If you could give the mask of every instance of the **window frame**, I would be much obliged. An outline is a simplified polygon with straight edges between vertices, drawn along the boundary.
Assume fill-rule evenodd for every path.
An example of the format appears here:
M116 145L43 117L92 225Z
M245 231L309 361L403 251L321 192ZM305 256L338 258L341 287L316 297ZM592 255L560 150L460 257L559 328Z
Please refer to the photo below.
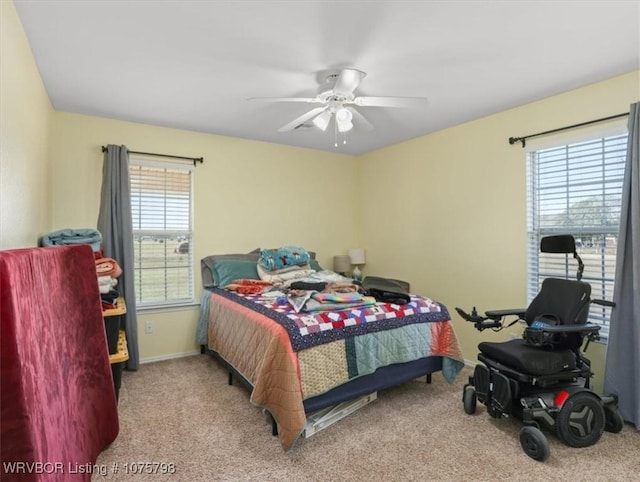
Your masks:
M185 266L188 271L188 290L190 297L169 298L163 301L142 301L138 299L139 287L135 285L136 303L136 308L141 311L160 311L196 305L195 282L194 253L194 179L195 166L188 164L177 162L152 160L139 156L131 156L129 160L129 168L130 182L133 177L132 168L140 166L161 169L165 169L189 172L189 195L188 199L189 205L188 212L189 218L188 229L138 229L133 225L133 243L135 249L137 236L144 236L163 240L165 246L165 257L167 245L164 241L172 237L182 237L187 239L189 243L188 257ZM134 250L134 278L139 278L139 274L147 268L139 266L139 259ZM134 214L133 191L132 187L132 199L131 203L132 213L132 225L135 218ZM165 292L170 289L172 285L165 282L164 286ZM165 259L164 269L166 278L167 260Z
M540 241L543 236L558 234L572 234L577 240L585 235L602 236L602 245L596 248L600 261L600 267L589 266L585 259L585 274L582 279L592 285L592 298L612 301L615 276L615 248L613 261L607 262L607 235L619 236L619 206L617 210L618 219L616 225L584 227L579 224L568 225L541 226L540 193L539 153L564 148L565 150L590 143L603 143L619 137L625 139L628 135L626 126L619 124L589 129L583 132L556 136L544 143L534 142L527 146L526 159L527 260L527 300L529 304L538 291L543 279L550 276L568 279L576 279L578 264L571 255L556 254L550 255L556 258L551 262L545 259L545 254L539 251ZM611 308L593 305L590 310L589 321L601 325L600 336L604 342L608 337ZM612 175L603 178L602 186L618 183L621 191L624 174L624 163L626 155L622 154L622 173L619 177ZM604 173L609 166L606 161L608 151L603 147L600 166ZM565 190L566 200L569 201L571 188L575 187L570 181L560 187ZM612 196L603 194L602 207L607 210L607 202ZM579 156L567 155L565 159L565 165ZM597 277L593 275L593 268L599 268L603 276ZM566 167L564 173L568 177L571 169ZM577 251L580 256L583 247L579 245ZM609 278L607 269L614 272ZM567 212L572 205L567 201ZM542 270L542 265L550 271Z

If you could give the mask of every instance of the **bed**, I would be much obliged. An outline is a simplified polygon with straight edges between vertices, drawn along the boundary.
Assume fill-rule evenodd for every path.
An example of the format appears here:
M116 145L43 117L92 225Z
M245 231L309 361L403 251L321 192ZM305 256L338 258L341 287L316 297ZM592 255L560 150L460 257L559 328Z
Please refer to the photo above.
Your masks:
M250 402L264 408L277 424L277 433L284 449L289 450L300 436L309 436L344 415L375 399L376 392L426 375L429 382L431 373L440 371L451 384L464 364L447 308L434 300L413 294L407 295L408 303L399 304L376 301L372 304L344 308L339 304L332 310L321 309L296 311L286 298L263 292L235 292L220 286L231 286L231 280L261 278L251 270L258 255L255 251L246 255L228 255L208 257L202 260L204 291L197 341L229 369L231 381L232 373L246 384L251 393Z

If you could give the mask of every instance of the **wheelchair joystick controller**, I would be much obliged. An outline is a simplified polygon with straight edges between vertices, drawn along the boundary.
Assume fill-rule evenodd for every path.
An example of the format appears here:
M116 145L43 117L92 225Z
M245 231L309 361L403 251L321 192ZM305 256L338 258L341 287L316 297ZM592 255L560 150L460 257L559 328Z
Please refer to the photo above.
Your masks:
M457 307L455 308L459 315L466 321L473 323L475 328L481 331L490 328L494 329L496 328L500 329L502 327L502 323L499 320L500 317L496 319L490 317L484 316L479 315L477 310L474 305L470 315L463 310ZM487 322L487 320L492 320L491 322Z

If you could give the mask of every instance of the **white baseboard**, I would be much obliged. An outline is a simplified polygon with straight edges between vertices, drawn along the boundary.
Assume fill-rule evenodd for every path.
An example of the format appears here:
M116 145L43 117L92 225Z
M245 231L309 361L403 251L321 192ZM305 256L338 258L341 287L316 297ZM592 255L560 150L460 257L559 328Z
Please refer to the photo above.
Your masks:
M469 359L464 359L464 361L465 365L469 367L474 368L478 363L477 361L467 360Z
M199 350L194 350L194 351L175 353L170 354L144 358L140 359L140 364L144 364L149 363L161 361L186 357L192 356L201 354Z

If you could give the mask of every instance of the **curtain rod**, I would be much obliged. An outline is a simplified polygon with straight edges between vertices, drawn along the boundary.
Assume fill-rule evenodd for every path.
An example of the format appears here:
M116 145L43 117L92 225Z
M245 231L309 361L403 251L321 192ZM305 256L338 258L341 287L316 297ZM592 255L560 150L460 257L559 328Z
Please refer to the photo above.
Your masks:
M202 163L204 162L203 157L196 158L194 157L179 156L173 155L153 153L127 150L129 153L136 154L168 158L179 159L189 160L193 161L195 167L197 162ZM106 152L107 148L106 146L102 146L102 152Z
M563 131L592 124L606 121L618 118L621 118L629 115L629 112L607 117L585 122L551 130L534 134L521 137L510 137L508 140L511 145L515 144L517 142L521 142L524 149L526 143L526 139L540 136Z

